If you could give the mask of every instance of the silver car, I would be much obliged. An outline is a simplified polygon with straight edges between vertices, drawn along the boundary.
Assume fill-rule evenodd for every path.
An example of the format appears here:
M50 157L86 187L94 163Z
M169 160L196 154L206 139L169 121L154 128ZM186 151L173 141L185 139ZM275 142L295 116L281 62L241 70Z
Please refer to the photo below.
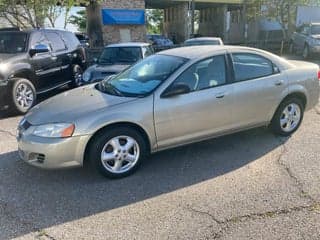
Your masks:
M17 137L21 159L32 165L43 168L59 168L81 166L90 163L105 176L114 178L126 176L136 170L141 163L150 153L251 128L269 125L276 134L287 136L297 130L303 118L304 111L310 109L317 104L319 96L319 67L312 63L288 61L265 51L249 48L225 46L199 46L172 49L151 56L139 62L111 79L69 91L52 98L34 107L19 124Z

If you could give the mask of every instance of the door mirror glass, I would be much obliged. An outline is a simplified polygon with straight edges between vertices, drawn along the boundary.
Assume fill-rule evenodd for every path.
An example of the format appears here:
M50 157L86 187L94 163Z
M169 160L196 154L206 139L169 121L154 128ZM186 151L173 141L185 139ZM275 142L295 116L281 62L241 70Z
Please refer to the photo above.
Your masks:
M29 52L31 56L35 56L33 55L40 53L45 53L50 51L48 46L44 44L39 44L35 45L35 46L31 48Z
M167 98L172 97L178 95L189 93L191 91L188 85L187 85L183 83L177 83L168 88L162 93L161 97L163 98Z

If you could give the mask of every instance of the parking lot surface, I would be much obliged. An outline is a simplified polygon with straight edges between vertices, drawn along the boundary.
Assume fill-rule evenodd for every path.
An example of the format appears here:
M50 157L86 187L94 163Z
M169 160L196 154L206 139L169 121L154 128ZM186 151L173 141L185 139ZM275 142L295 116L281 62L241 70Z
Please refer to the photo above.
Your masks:
M83 168L55 171L45 171L27 165L18 158L15 136L15 129L21 117L4 115L0 121L0 239L182 239L320 239L320 105L306 113L300 129L291 137L285 138L276 137L264 128L260 128L158 153L150 157L134 175L120 180L108 180L93 172Z

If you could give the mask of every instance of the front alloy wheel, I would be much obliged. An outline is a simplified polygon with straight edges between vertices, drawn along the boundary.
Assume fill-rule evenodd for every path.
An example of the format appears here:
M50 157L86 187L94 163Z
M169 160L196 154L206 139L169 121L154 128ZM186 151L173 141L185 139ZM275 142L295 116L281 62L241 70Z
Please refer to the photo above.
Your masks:
M139 166L147 154L147 148L146 141L139 131L125 126L121 127L107 128L99 133L92 139L87 157L88 159L99 172L103 175L110 178L119 178L127 176L133 173Z
M25 79L15 79L14 82L12 90L12 97L13 105L16 111L23 114L27 112L34 104L36 99L36 94L35 89L33 85L29 80Z
M120 174L130 170L134 167L138 160L140 155L140 148L136 140L131 137L127 136L119 136L113 138L106 143L101 153L101 162L104 167L109 171L116 174Z

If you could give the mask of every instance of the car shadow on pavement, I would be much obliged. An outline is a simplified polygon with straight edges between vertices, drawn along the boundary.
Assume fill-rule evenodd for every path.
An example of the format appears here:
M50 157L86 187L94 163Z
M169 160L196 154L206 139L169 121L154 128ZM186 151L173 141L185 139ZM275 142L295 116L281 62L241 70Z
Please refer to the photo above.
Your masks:
M114 180L106 179L95 173L83 168L50 171L42 170L32 167L19 160L17 152L11 152L0 155L0 216L8 221L0 224L0 232L3 238L13 238L45 228L75 220L98 213L125 206L184 188L205 181L210 180L245 166L263 156L278 147L287 138L277 138L265 128L260 128L178 148L161 152L153 155L143 163L141 168L133 175L124 179Z

